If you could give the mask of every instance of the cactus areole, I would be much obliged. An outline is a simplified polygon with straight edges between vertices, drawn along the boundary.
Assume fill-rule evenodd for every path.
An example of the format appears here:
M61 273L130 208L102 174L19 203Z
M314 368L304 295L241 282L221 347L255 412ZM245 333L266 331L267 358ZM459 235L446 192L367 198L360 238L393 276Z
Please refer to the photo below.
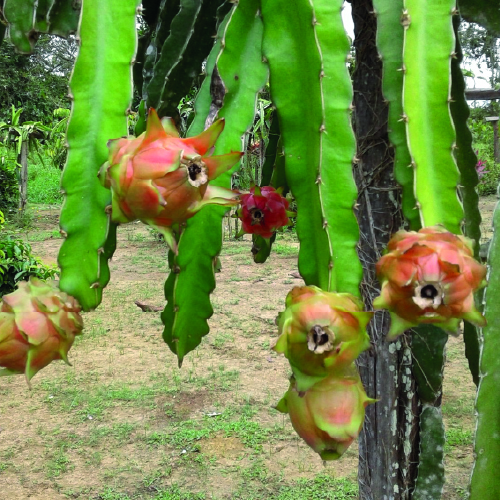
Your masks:
M207 204L234 205L238 203L238 194L226 188L209 186L209 182L235 165L241 157L241 153L237 152L216 156L210 156L216 141L224 128L224 119L218 120L209 128L197 136L181 139L172 121L166 117L161 122L154 108L149 110L146 132L137 137L122 138L109 141L109 161L103 165L99 175L102 184L112 191L111 219L117 223L127 223L138 219L154 227L160 231L171 248L176 252L177 246L172 229L175 225L186 221Z
M382 284L381 294L374 302L374 308L385 308L390 311L392 323L387 339L392 340L409 328L422 323L433 323L452 333L456 333L460 320L465 319L479 326L485 326L485 319L475 307L474 300L474 292L485 285L486 267L477 262L473 257L472 240L449 232L438 225L415 232L398 231L388 243L388 253L379 260L376 267L378 277Z
M76 299L59 290L53 282L43 282L31 276L29 282L19 282L17 291L3 297L0 306L0 368L0 376L20 373L24 373L28 382L36 373L54 360L62 359L69 364L67 354L73 343L76 335L80 334L83 328L83 323L80 313L81 309Z
M325 292L314 286L294 287L285 300L287 308L279 317L279 337L273 350L283 353L290 362L295 377L297 390L301 392L307 390L315 383L332 374L342 371L348 366L352 364L359 354L369 347L369 338L366 332L366 327L373 313L363 311L362 303L355 297L350 294Z

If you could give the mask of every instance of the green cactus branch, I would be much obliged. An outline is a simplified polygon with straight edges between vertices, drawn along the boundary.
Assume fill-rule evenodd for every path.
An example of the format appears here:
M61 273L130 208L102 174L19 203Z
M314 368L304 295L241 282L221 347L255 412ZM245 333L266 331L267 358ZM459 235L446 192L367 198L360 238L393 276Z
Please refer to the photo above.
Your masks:
M226 210L222 207L206 207L195 217L189 220L185 229L180 236L178 256L175 263L175 270L167 280L165 291L168 303L161 317L165 325L164 338L181 363L185 355L196 347L209 329L207 321L213 312L209 297L215 286L214 265L222 246L222 218ZM224 103L218 115L226 119L226 126L215 147L214 155L241 150L242 145L241 138L251 125L254 119L257 94L267 81L267 67L262 61L261 52L262 30L262 21L259 15L259 0L249 0L237 4L234 9L230 12L221 43L224 48L217 60L218 71L223 81L225 90ZM232 170L215 179L213 184L217 186L230 187ZM198 121L203 118L198 114ZM236 57L237 53L245 55Z
M361 270L355 249L359 236L353 210L356 195L351 166L354 153L354 139L348 116L352 95L352 89L345 65L348 49L348 44L340 16L341 2L311 2L303 0L288 2L281 0L263 0L262 7L264 26L264 54L269 62L272 99L278 109L285 156L285 165L288 184L296 200L298 209L297 232L300 241L299 270L306 284L313 284L327 290L334 290L359 294L358 288L361 277ZM307 88L308 98L301 100L296 98ZM286 10L290 13L286 17L281 14ZM335 195L330 189L335 184Z
M10 40L16 47L19 52L27 54L32 52L34 44L34 21L36 9L36 0L30 0L20 1L18 0L5 0L4 9L4 14L9 23L9 34Z
M458 37L458 29L460 21L459 16L454 16L453 22L456 39L456 57L452 59L451 68L452 83L450 108L456 132L457 142L457 147L455 151L455 156L460 173L460 193L463 205L465 217L464 232L466 236L474 240L475 244L474 253L475 257L479 258L481 232L480 228L481 216L479 209L479 198L476 188L479 182L476 168L477 158L472 146L472 135L467 125L467 120L470 113L465 97L465 81L460 67L463 57L462 51ZM478 329L467 320L464 324L464 332L465 352L474 383L478 386L479 380L479 366L480 346ZM479 291L476 301L481 302L483 291Z
M444 225L450 232L460 233L463 211L457 196L459 174L453 155L456 139L449 111L450 89L450 64L455 48L455 41L451 17L455 7L455 0L405 0L405 10L402 21L405 28L403 105L409 146L414 170L415 193L423 226Z
M110 202L110 192L100 185L97 174L108 155L107 140L127 134L126 114L132 96L131 65L136 45L135 21L137 0L113 0L103 3L96 0L85 0L79 34L81 44L70 85L73 98L73 106L67 134L69 148L68 160L62 175L62 188L66 194L59 222L65 238L60 250L58 259L61 269L60 288L78 299L85 311L98 307L102 297L102 290L109 281L110 274L107 262L115 248L115 225L110 222L106 209Z
M445 480L443 463L444 457L445 434L442 417L441 409L430 405L425 404L420 415L420 449L418 473L416 484L412 496L412 500L441 500Z
M35 28L38 32L48 32L50 24L49 17L49 13L53 6L56 0L38 0L36 9Z
M402 200L401 205L403 213L409 224L410 229L417 230L421 227L418 209L414 193L414 177L411 165L411 157L408 149L405 124L402 119L403 113L402 97L403 93L403 55L404 29L401 23L401 13L404 7L404 0L374 0L374 6L377 18L377 46L381 56L383 65L383 90L384 98L389 102L388 129L389 138L394 148L394 176L402 188Z
M471 481L470 500L497 500L500 489L500 476L498 472L500 468L500 400L498 396L500 376L500 299L500 236L498 231L500 227L500 207L497 203L493 218L493 224L494 232L489 251L488 262L490 267L488 277L488 286L485 292L484 313L488 323L482 330L482 345L480 361L480 379L476 401L477 423L474 448L475 460Z

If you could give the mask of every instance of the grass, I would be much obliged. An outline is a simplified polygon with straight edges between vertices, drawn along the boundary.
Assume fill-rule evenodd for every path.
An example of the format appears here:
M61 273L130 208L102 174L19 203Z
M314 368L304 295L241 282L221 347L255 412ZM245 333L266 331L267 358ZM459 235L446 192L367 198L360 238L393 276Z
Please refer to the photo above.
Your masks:
M283 357L270 350L276 335L275 316L283 310L286 293L301 281L290 279L290 272L296 270L297 240L288 233L279 235L268 263L255 265L250 254L251 241L228 242L221 258L223 272L217 276L217 290L213 296L214 316L210 319L211 333L203 339L200 346L186 357L181 371L162 339L163 328L158 313L144 313L133 304L136 299L163 306L163 275L167 273L166 250L142 226L131 224L120 229L117 256L111 261L112 279L104 294L104 302L98 310L85 314L86 333L77 339L69 356L74 368L53 362L32 380L33 390L28 392L21 377L3 379L0 388L0 411L3 415L0 448L0 478L17 489L19 499L43 484L47 497L60 495L81 500L197 499L218 500L348 500L357 498L357 453L354 445L340 461L324 467L320 459L295 434L288 418L273 408L288 386L289 367ZM471 464L462 457L472 455L474 393L467 372L462 343L453 341L449 344L443 404L447 441L445 450L447 465L451 464L447 499L462 499ZM55 247L44 243L56 238L57 227L36 227L39 219L35 216L35 228L27 234L36 251Z
M28 199L30 203L37 203L58 205L62 203L63 197L61 193L60 185L61 171L57 168L51 166L48 159L45 160L45 165L41 163L38 157L30 155L30 159L28 167Z

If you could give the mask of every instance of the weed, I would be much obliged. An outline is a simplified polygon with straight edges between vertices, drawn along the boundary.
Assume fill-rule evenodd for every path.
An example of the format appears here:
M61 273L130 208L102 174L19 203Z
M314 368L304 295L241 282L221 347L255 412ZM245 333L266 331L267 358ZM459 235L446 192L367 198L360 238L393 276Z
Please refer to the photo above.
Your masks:
M55 452L51 459L47 463L47 477L50 478L58 477L62 474L67 472L70 466L70 462L68 457L64 452L63 447Z
M459 428L455 428L451 427L446 430L446 438L445 451L449 452L452 447L459 446L464 446L471 445L473 440L473 436L472 431Z

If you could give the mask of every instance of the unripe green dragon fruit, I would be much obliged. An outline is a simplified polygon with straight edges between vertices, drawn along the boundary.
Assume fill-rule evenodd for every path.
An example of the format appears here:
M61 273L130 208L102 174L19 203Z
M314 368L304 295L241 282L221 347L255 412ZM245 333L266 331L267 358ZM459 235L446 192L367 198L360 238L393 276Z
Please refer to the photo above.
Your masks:
M279 337L274 347L275 351L283 353L289 361L296 381L297 389L302 392L307 390L314 384L328 376L344 370L370 345L366 327L374 313L363 311L363 303L351 294L325 292L314 286L294 287L286 298L286 310L278 317Z
M291 422L295 430L304 441L325 460L336 460L344 453L360 433L364 420L366 406L377 401L368 397L365 392L355 366L351 365L344 373L330 376L315 384L304 393L298 392L295 381L292 377L289 390L275 408L284 413L289 413Z
M62 359L69 364L67 354L73 343L76 335L80 334L83 328L83 323L80 313L81 309L76 299L59 290L54 282L44 282L31 276L29 282L18 282L18 289L10 294L3 296L0 305L0 368L0 376L5 375L24 373L29 384L30 379L40 370L54 360Z
M235 165L243 153L237 152L216 156L210 156L214 145L224 127L224 119L218 120L209 128L197 136L181 139L171 119L166 118L161 121L154 109L150 109L145 132L138 137L122 138L109 141L110 156L108 162L103 165L99 175L102 185L112 190L111 219L117 223L126 223L139 219L160 231L171 248L176 252L176 242L171 227L187 220L207 204L237 205L239 194L221 187L209 186L209 182Z
M381 294L373 303L374 307L388 309L391 315L391 327L386 339L393 340L407 329L422 323L432 323L452 333L456 333L461 320L465 319L479 326L484 326L486 321L474 304L474 292L486 285L486 268L473 258L473 242L467 238L450 233L440 226L422 228L419 232L398 231L389 241L386 254L380 259L376 266L377 275L382 285Z

